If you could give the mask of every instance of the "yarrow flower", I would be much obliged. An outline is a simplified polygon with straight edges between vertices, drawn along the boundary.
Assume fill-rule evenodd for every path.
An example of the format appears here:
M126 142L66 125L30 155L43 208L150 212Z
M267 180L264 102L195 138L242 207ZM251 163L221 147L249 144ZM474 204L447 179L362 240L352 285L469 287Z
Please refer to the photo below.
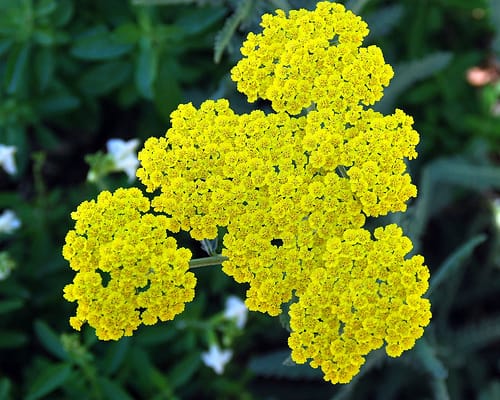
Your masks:
M183 311L185 303L193 299L196 280L193 274L188 271L191 254L189 250L176 247L175 239L167 236L166 232L170 226L169 218L148 213L150 207L148 199L136 188L118 190L112 194L106 191L100 193L96 201L83 202L71 216L76 221L75 229L68 232L63 250L63 256L77 273L73 283L64 287L64 296L68 301L78 301L77 315L70 319L70 325L78 331L86 321L96 329L96 334L101 340L117 339L123 336L129 336L141 324L151 325L157 322L170 320Z
M223 239L223 271L237 281L249 284L245 302L248 309L279 315L284 303L290 303L290 345L293 361L322 368L326 379L334 383L347 383L356 374L370 351L384 346L388 355L397 356L414 345L431 319L430 302L422 297L427 289L429 274L420 255L408 256L413 244L395 224L377 228L372 234L364 227L366 219L406 210L406 202L418 193L406 169L405 160L415 158L419 135L412 127L413 119L400 110L386 116L367 108L380 99L393 74L377 46L362 47L363 38L369 33L366 23L338 3L320 2L314 11L301 10L263 15L261 34L249 34L241 50L244 58L232 69L231 76L251 103L258 98L269 100L274 112L253 111L247 114L236 114L225 99L204 101L198 109L191 104L180 105L171 115L172 126L164 137L148 139L138 157L141 163L136 175L152 195L151 207L155 214L147 230L152 230L157 218L172 232L188 231L195 240L215 239L221 226L228 230ZM66 248L86 249L74 262L73 250L66 250L66 257L77 271L90 263L90 253L105 257L119 237L121 243L142 225L142 216L131 218L138 223L124 235L119 227L126 222L103 223L102 211L83 212L88 205L76 214L76 233L68 234ZM79 327L84 320L101 327L108 337L129 334L140 322L138 315L133 326L109 334L99 292L89 301L87 292L70 295L66 298L85 300L72 325ZM136 259L121 248L121 256L116 255L110 265L119 265L121 257ZM135 290L145 287L145 278L134 277L128 282L140 281ZM112 207L106 218L112 220L120 208ZM126 279L132 271L120 268L120 279ZM82 240L90 241L93 247L83 246ZM177 279L187 276L183 268ZM97 309L99 318L90 320Z

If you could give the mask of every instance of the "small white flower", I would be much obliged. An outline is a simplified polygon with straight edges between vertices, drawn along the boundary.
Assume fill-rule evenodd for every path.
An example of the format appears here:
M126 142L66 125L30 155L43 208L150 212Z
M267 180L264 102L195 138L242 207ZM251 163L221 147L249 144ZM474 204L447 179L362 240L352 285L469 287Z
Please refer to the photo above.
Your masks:
M233 354L231 350L221 350L217 344L210 345L209 352L203 352L201 355L202 360L206 366L210 367L219 375L223 373L225 365L229 362Z
M16 146L9 146L0 144L0 164L3 168L8 174L12 175L16 174L17 170L16 163L15 165L14 155L17 150Z
M115 165L115 171L124 171L131 181L135 178L137 169L139 165L139 161L137 157L137 152L136 150L139 144L139 140L135 139L127 141L120 139L110 139L107 143L107 150Z
M226 306L224 312L224 318L229 319L235 320L236 324L239 329L243 328L246 322L248 313L248 309L243 301L239 298L235 296L229 296L226 301Z
M21 226L21 222L17 217L15 213L11 210L5 210L0 216L0 233L5 233L9 234L20 227Z

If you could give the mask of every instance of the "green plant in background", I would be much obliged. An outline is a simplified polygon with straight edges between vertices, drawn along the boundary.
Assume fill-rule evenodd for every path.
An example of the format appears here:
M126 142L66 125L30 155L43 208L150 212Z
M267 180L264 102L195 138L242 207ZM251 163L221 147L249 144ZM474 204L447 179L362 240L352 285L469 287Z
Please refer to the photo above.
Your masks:
M71 223L68 213L84 200L97 197L97 191L132 185L125 168L137 155L120 158L106 146L109 139L138 140L163 132L177 104L193 102L196 110L205 99L228 98L235 115L250 115L255 108L272 115L271 101L259 99L251 106L237 91L228 71L239 59L239 49L248 32L258 32L261 15L279 8L287 12L297 8L315 9L317 1L290 0L248 1L226 0L122 0L75 2L68 0L0 1L0 144L15 150L16 174L9 173L9 162L0 153L0 215L11 209L22 226L0 236L0 261L8 273L0 284L0 398L107 399L187 399L212 398L245 399L366 399L445 399L498 399L498 339L500 335L498 310L500 235L495 220L499 181L495 80L480 88L469 85L466 71L494 67L498 52L498 2L485 0L394 1L368 0L345 1L346 7L364 18L371 29L363 44L379 46L396 74L373 109L388 115L397 107L414 116L416 130L422 134L418 158L408 165L420 192L406 212L366 219L365 228L373 233L377 226L398 224L414 244L410 256L422 253L433 275L426 296L431 300L433 317L424 337L398 358L387 357L385 349L373 350L349 384L333 385L324 381L321 370L294 363L287 342L291 322L288 314L297 297L283 305L279 320L254 312L242 330L225 318L222 310L230 292L242 297L249 284L237 285L217 267L195 269L199 288L195 297L172 322L140 327L133 336L110 342L97 341L94 330L84 325L81 333L70 332L67 320L75 309L61 299L61 289L73 277L59 251ZM220 229L217 240L194 241L183 230L173 235L179 247L190 248L193 264L207 262L204 251L218 264L226 229ZM273 246L285 253L281 241L272 241ZM96 181L85 180L94 171Z
M282 305L295 298L289 310L291 333L289 341L294 361L322 368L326 381L348 383L359 370L366 354L386 344L386 353L395 357L414 346L430 319L430 302L420 297L426 292L429 274L420 255L405 259L413 244L395 224L377 228L373 235L364 227L366 218L406 210L406 200L417 195L402 158L414 158L418 135L411 127L412 119L399 110L388 117L365 108L379 100L393 73L376 46L360 47L368 31L365 23L336 3L320 2L314 11L290 11L288 18L282 10L262 16L263 34L249 34L242 48L243 59L232 69L232 78L251 103L260 98L271 100L274 113L253 112L236 116L225 99L204 101L199 109L187 103L172 113L172 127L163 139L149 138L139 156L142 166L136 173L149 192L160 191L150 202L138 189L119 189L114 193L102 192L95 201L83 202L71 216L77 222L66 238L63 254L77 273L72 284L65 287L65 299L78 302L76 315L69 321L77 331L87 321L102 341L131 335L140 324L148 325L172 319L184 310L184 304L193 300L196 278L188 271L192 253L175 242L166 232L188 231L194 240L216 239L219 227L226 227L222 255L209 258L206 264L221 263L223 271L239 282L249 282L246 303L249 309L279 315ZM223 362L230 356L212 348Z

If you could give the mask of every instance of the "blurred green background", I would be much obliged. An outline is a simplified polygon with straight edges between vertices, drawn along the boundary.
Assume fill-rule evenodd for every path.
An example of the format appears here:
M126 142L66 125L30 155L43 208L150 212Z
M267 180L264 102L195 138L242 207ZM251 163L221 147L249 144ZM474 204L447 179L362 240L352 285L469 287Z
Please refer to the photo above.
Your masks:
M268 0L86 0L0 0L0 144L16 146L17 174L11 176L0 169L0 210L13 209L23 224L12 234L0 234L0 264L12 260L16 266L0 283L0 399L491 399L500 399L500 202L500 111L500 0L362 0L341 2L367 20L371 31L366 43L379 45L396 74L377 110L391 114L396 106L413 116L420 135L419 158L408 165L421 193L405 215L390 215L386 220L401 223L432 271L430 295L434 318L415 348L396 359L389 359L382 351L372 353L361 373L348 386L324 383L321 373L306 366L288 365L287 332L278 319L252 312L244 329L231 343L234 355L221 376L203 364L199 355L208 348L203 322L221 311L230 293L243 297L246 290L213 266L198 270L197 297L175 321L142 328L132 337L115 342L98 342L91 328L75 333L67 322L76 307L62 299L62 289L74 276L61 254L65 233L73 226L69 214L83 200L94 198L103 186L111 190L130 185L124 174L111 174L99 187L87 181L86 155L104 151L108 138L139 139L163 135L169 125L169 114L180 103L227 97L239 113L270 106L264 102L248 105L229 78L229 71L239 58L239 48L248 31L258 32L261 14L277 9L314 8L316 1ZM181 243L191 247L196 255L203 255L199 243L180 237Z

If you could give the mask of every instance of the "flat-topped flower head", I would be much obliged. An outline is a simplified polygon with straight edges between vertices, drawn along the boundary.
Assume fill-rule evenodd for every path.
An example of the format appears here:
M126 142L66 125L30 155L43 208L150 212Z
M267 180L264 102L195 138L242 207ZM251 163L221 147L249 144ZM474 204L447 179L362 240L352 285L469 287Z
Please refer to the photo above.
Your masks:
M347 383L357 374L368 353L385 345L386 353L393 357L400 356L402 352L411 348L423 333L423 328L429 323L431 316L429 300L421 298L428 288L429 271L423 264L423 258L419 255L404 259L412 247L411 241L402 235L402 230L394 224L383 228L376 228L374 235L376 240L372 240L370 233L363 229L346 230L342 237L328 239L323 257L324 265L310 273L307 289L290 308L290 324L292 331L288 342L292 350L292 359L298 363L310 362L311 366L321 368L325 374L325 379L335 383Z
M238 282L248 283L245 304L248 309L279 315L284 303L290 302L292 360L322 368L328 381L346 383L354 377L370 351L384 346L388 355L397 356L414 345L431 318L429 301L423 298L430 276L421 256L406 257L413 244L395 224L374 230L373 237L364 226L367 218L405 210L407 201L417 195L404 161L415 157L419 134L412 129L413 119L398 109L388 117L368 108L381 98L393 74L377 46L361 47L368 30L365 22L339 4L321 1L313 11L302 10L263 15L261 34L249 34L242 48L243 59L232 69L232 78L251 103L258 98L270 101L274 112L234 113L227 99L207 100L197 108L190 103L181 105L171 115L171 127L162 138L149 138L138 155L141 165L136 174L152 197L151 203L137 190L102 194L96 202L84 202L73 216L76 221L75 230L69 232L63 254L78 273L74 283L66 288L66 299L79 302L77 314L70 323L77 329L86 321L97 329L100 338L115 338L130 334L140 324L173 318L193 296L194 278L187 270L190 252L175 247L175 240L165 237L165 231L187 231L194 240L215 239L224 226L222 270ZM204 355L205 362L220 371L231 356L215 348ZM226 315L243 323L244 307L240 304Z
M392 68L384 62L382 53L377 46L361 47L363 39L369 32L366 23L350 11L346 11L343 5L330 2L319 2L314 11L294 10L287 15L281 10L277 10L275 15L265 14L262 19L263 32L258 34L250 33L241 49L243 57L231 71L232 78L238 85L238 90L247 95L249 101L253 102L258 98L270 100L275 111L285 111L294 115L299 114L302 110L313 106L319 109L331 109L336 112L355 111L362 105L372 105L382 97L383 86L387 86L393 75Z
M188 249L177 248L175 239L166 236L169 223L167 217L148 214L149 202L137 188L119 189L114 193L101 192L96 201L83 202L71 216L76 221L75 229L68 232L62 254L77 273L72 284L67 285L64 290L65 299L78 302L76 315L70 319L71 326L78 330L85 321L96 329L97 336L103 340L118 339L123 336L129 336L142 323L148 325L172 319L184 310L184 304L194 298L195 276L188 270L191 253Z

